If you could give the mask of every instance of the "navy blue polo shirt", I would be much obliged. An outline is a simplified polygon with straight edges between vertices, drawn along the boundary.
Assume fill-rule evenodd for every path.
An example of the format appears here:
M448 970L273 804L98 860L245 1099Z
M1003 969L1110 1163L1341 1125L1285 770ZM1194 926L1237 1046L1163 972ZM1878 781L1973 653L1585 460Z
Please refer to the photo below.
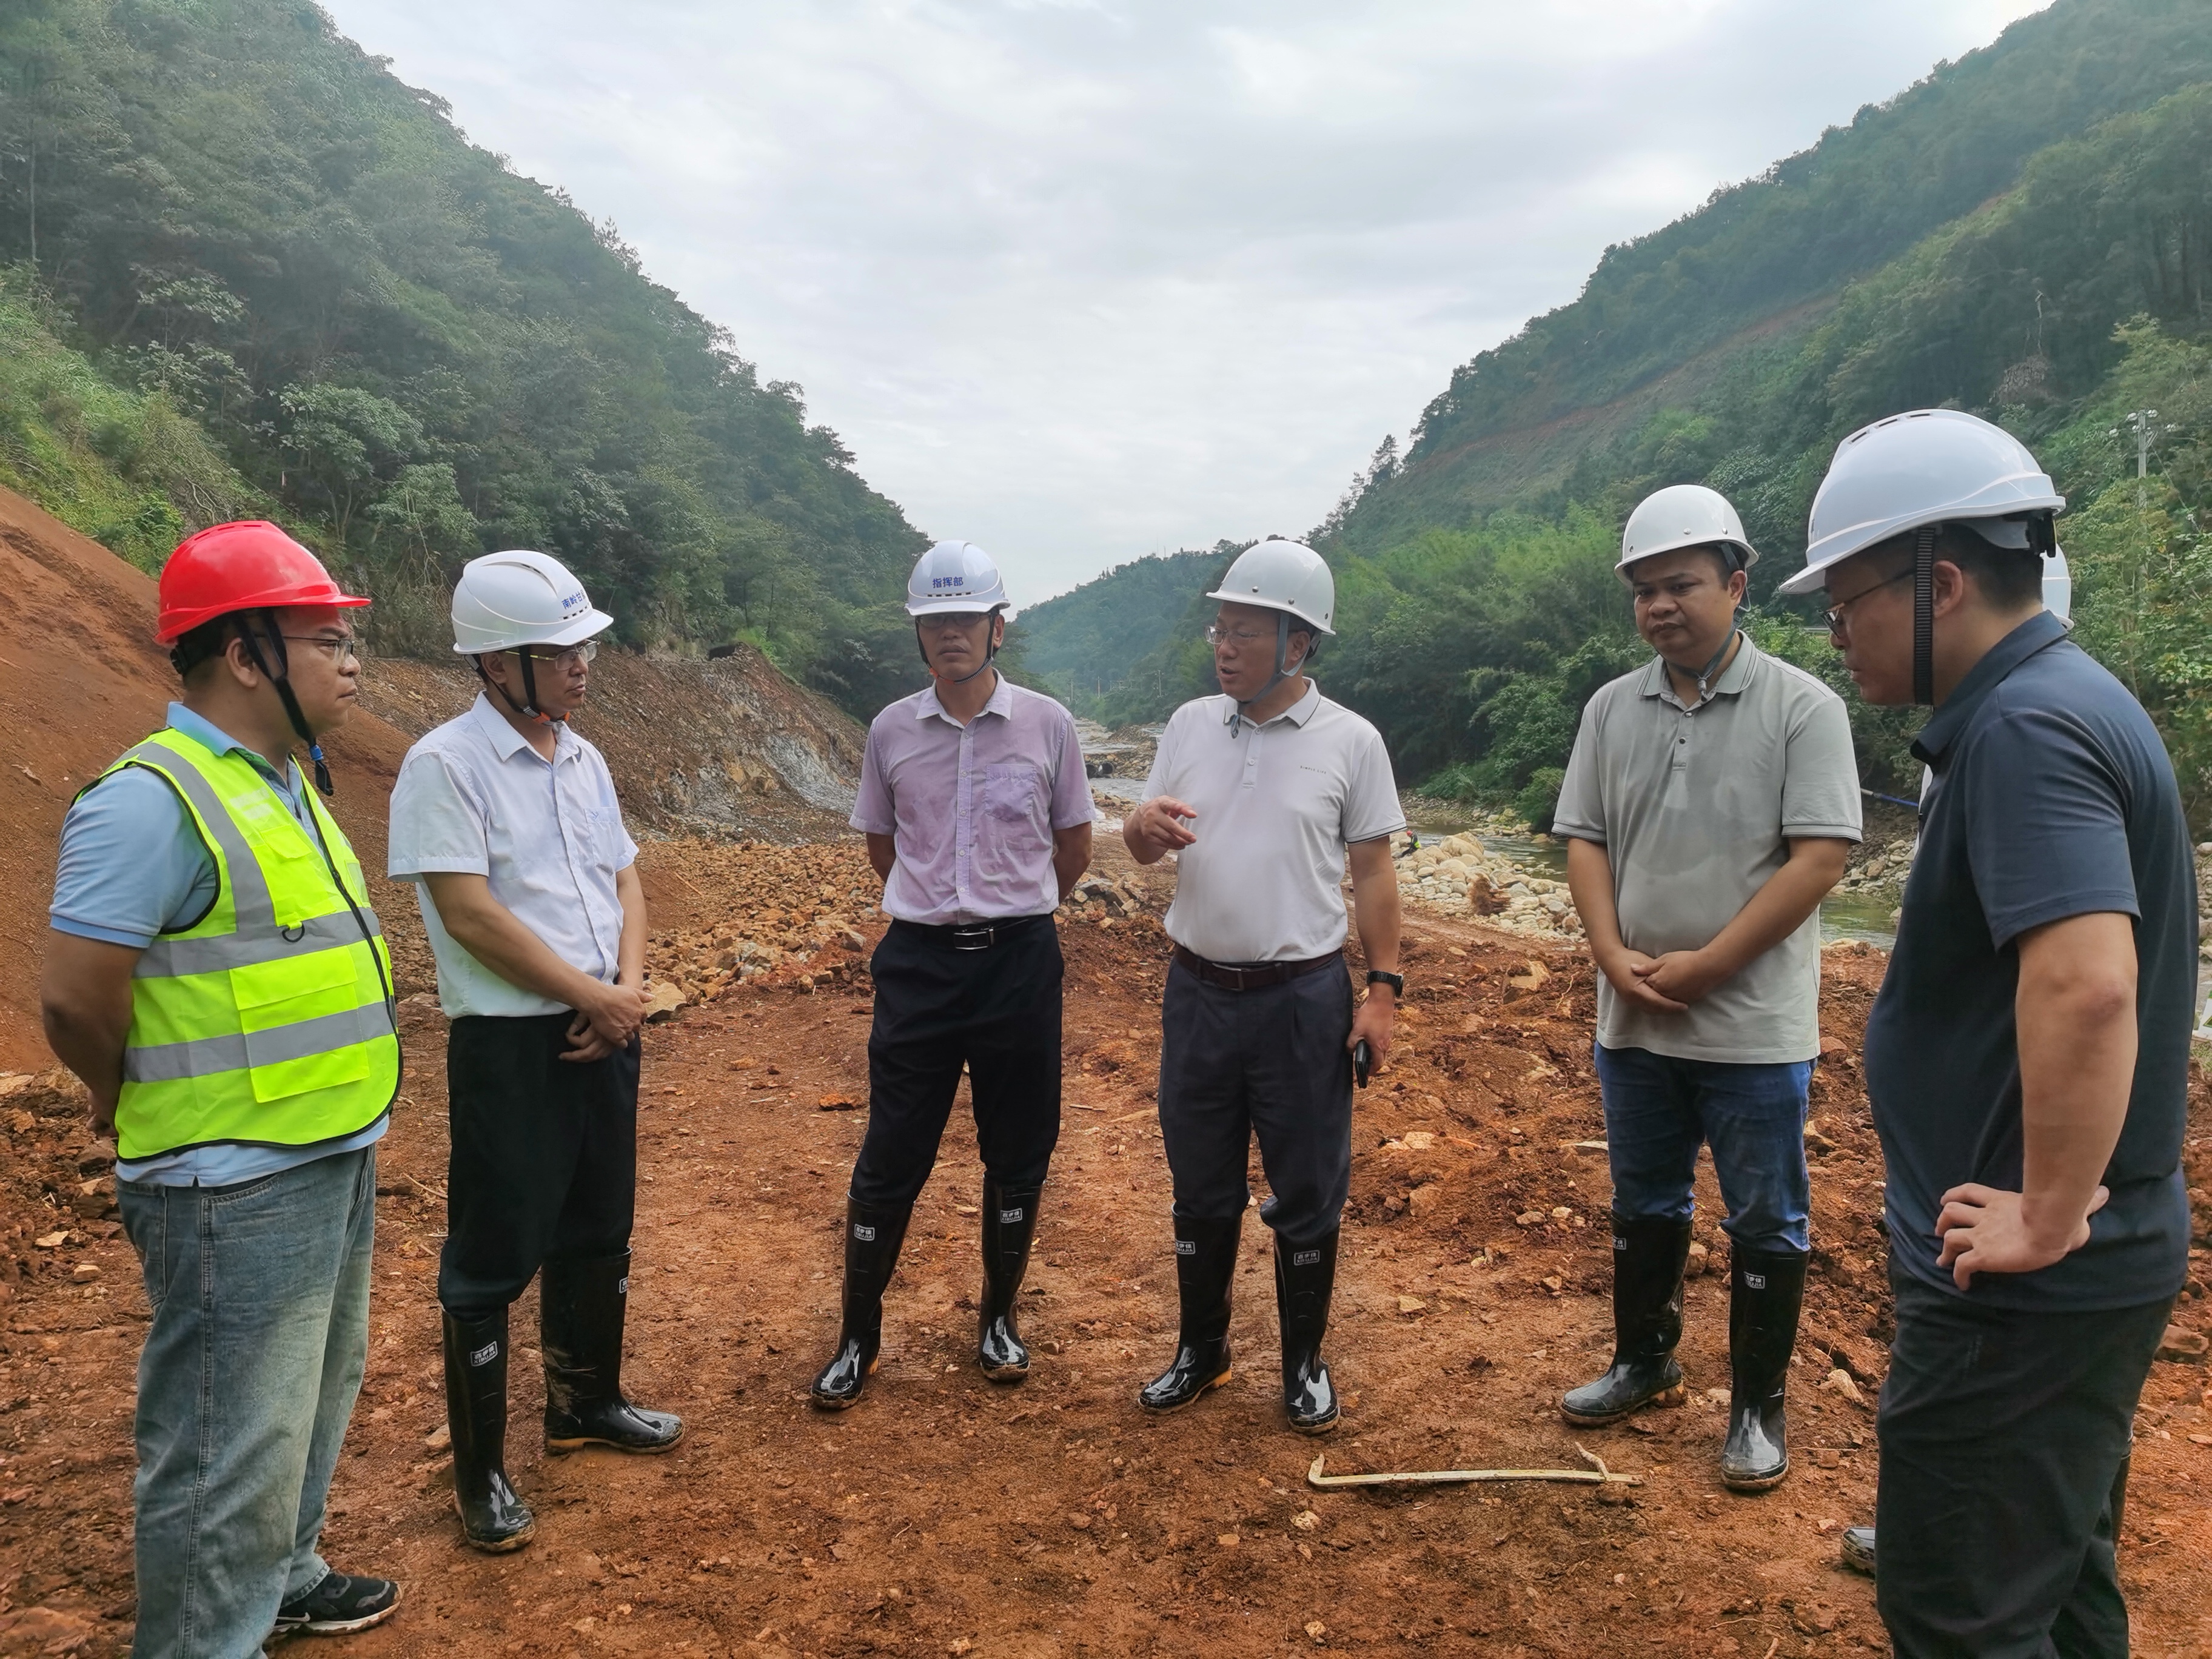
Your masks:
M2172 764L2156 731L2136 700L2045 611L2021 625L1977 663L1927 724L1912 750L1933 771L1890 965L1869 1021L1864 1053L1868 1087L1887 1165L1887 1212L1893 1263L1916 1278L1957 1295L1950 1273L1938 1268L1935 1224L1946 1189L1970 1181L2016 1192L2023 1184L2021 1096L2014 1012L2020 934L2043 923L2105 911L2136 918L2139 1051L2127 1119L2103 1181L2112 1192L2083 1249L2033 1274L1976 1274L1968 1299L1996 1309L2043 1312L2108 1310L2170 1297L2185 1280L2190 1212L2180 1165L2197 967L2197 902L2193 861Z

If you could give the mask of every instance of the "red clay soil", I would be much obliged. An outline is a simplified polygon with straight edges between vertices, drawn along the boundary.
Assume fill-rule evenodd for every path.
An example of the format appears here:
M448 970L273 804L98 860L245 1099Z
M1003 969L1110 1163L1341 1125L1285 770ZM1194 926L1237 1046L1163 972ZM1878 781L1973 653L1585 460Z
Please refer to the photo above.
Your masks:
M1875 1148L1855 1054L1882 959L1863 947L1829 952L1823 1014L1832 1047L1814 1081L1815 1267L1790 1398L1796 1472L1769 1496L1729 1496L1715 1475L1726 1382L1724 1281L1711 1271L1690 1284L1685 1358L1694 1400L1606 1433L1570 1431L1556 1396L1603 1365L1609 1342L1602 1125L1589 1054L1594 999L1588 961L1427 915L1409 920L1412 993L1400 1066L1358 1097L1354 1176L1330 1355L1347 1407L1341 1431L1316 1443L1281 1426L1269 1267L1255 1221L1237 1281L1236 1380L1179 1417L1147 1420L1132 1399L1171 1346L1175 1281L1152 1091L1164 944L1152 914L1068 915L1067 1109L1023 1317L1036 1359L1026 1386L994 1389L972 1366L978 1173L972 1134L956 1115L890 1297L885 1364L857 1410L824 1419L803 1397L836 1330L842 1188L862 1129L868 984L841 923L866 872L849 837L801 851L663 840L645 851L659 970L710 996L648 1030L629 1387L686 1415L686 1440L665 1458L544 1457L529 1431L542 1398L534 1377L518 1383L510 1465L542 1522L524 1553L487 1559L458 1545L447 1465L430 1441L442 1420L434 1265L443 1222L442 1021L425 1001L412 901L382 887L378 901L403 955L409 1078L382 1158L369 1371L337 1480L325 1550L342 1568L400 1577L400 1613L345 1649L356 1655L1273 1654L1339 1648L1497 1654L1790 1656L1886 1650L1868 1583L1837 1565L1838 1528L1870 1516L1875 1463L1871 1407L1888 1335ZM131 1632L131 1401L147 1305L80 1103L52 1078L0 1084L0 1656L121 1653ZM0 618L0 698L17 750L0 784L0 1066L41 1065L33 989L57 823L70 790L158 720L166 690L144 580L57 525L0 498L0 556L16 600ZM2142 1655L2212 1655L2204 1491L2212 1467L2202 1364L2160 1363L2144 1397L2123 1556ZM1632 1490L1529 1485L1394 1494L1308 1488L1316 1452L1336 1471L1579 1465L1583 1449L1645 1480ZM341 814L374 868L398 734L364 718L340 747ZM739 986L709 970L714 938L769 912L786 948L817 938L810 961ZM2202 1184L2209 1097L2193 1084L2191 1179ZM1158 909L1172 877L1101 860ZM1726 1255L1708 1172L1698 1236L1717 1269ZM2204 1324L2201 1287L2176 1322Z
M687 1415L687 1439L666 1458L544 1457L532 1441L538 1383L518 1387L514 1470L542 1517L538 1541L515 1557L482 1558L457 1545L446 1466L428 1442L441 1421L434 1279L441 1212L441 1020L411 1006L407 1097L384 1147L372 1354L325 1546L340 1565L402 1577L408 1601L391 1624L350 1644L359 1654L1243 1654L1344 1647L1514 1654L1802 1654L1885 1650L1867 1583L1836 1565L1837 1528L1869 1515L1875 1469L1871 1410L1887 1329L1875 1217L1881 1172L1853 1054L1882 961L1867 949L1830 952L1826 1017L1832 1048L1815 1082L1816 1265L1791 1395L1796 1474L1771 1496L1729 1496L1713 1470L1725 1413L1702 1391L1725 1388L1725 1291L1714 1273L1690 1285L1685 1362L1698 1396L1609 1433L1567 1431L1555 1397L1602 1364L1608 1340L1602 1131L1587 1048L1594 1005L1589 967L1456 922L1413 921L1407 1054L1358 1101L1354 1184L1330 1352L1348 1411L1340 1432L1316 1443L1285 1432L1273 1390L1274 1327L1262 1230L1249 1228L1237 1291L1236 1381L1177 1418L1146 1420L1131 1395L1166 1356L1174 1325L1166 1182L1151 1100L1162 937L1146 918L1067 921L1069 1104L1024 1318L1037 1360L1026 1386L994 1389L971 1365L978 1176L971 1133L955 1120L890 1297L885 1364L857 1410L825 1419L803 1396L835 1331L842 1187L862 1127L866 981L847 963L816 989L744 986L650 1030L629 1387ZM8 1106L10 1248L34 1262L15 1288L0 1385L0 1592L83 1653L118 1651L128 1629L131 1366L146 1312L132 1256L79 1186L101 1167L64 1095L38 1088ZM2124 1558L2143 1654L2206 1652L2203 1370L2160 1363L2146 1395ZM1584 1447L1646 1482L1609 1504L1588 1487L1526 1485L1395 1495L1309 1490L1304 1475L1317 1451L1337 1470L1577 1465ZM765 896L720 848L649 848L664 948ZM860 868L851 841L813 850L821 889L842 892ZM1719 1265L1723 1238L1704 1220L1698 1236Z
M177 684L164 652L152 642L155 584L136 568L9 491L0 494L0 727L8 734L6 762L0 765L0 1069L33 1069L52 1062L39 1035L36 984L59 825L73 795L126 748L161 726ZM408 738L363 712L326 746L341 785L333 808L368 870L384 868L386 801ZM377 893L379 909L388 911L394 889Z

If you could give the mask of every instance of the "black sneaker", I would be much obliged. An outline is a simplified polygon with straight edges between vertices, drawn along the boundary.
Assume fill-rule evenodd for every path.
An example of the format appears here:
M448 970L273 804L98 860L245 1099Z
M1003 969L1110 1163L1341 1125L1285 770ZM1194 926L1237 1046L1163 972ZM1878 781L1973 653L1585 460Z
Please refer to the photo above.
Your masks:
M356 1632L380 1623L395 1611L401 1594L395 1582L372 1577L351 1577L332 1570L313 1589L280 1607L273 1634L281 1637L293 1634L338 1635Z

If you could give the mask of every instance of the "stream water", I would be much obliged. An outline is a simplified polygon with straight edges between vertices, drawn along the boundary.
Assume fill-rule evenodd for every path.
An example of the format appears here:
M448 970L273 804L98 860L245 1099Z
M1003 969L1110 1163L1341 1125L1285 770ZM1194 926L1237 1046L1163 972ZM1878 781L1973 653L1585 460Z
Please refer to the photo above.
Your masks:
M1820 908L1823 940L1864 940L1887 951L1894 942L1893 900L1854 895L1831 897ZM1530 836L1477 832L1485 847L1531 873L1562 882L1565 877L1565 852L1564 843ZM1443 811L1417 814L1411 827L1425 840L1464 832L1474 827L1470 815ZM1108 776L1091 779L1093 793L1106 800L1133 805L1143 799L1143 779ZM1119 747L1105 742L1103 733L1094 727L1083 731L1085 752L1103 754Z
M1864 940L1887 951L1894 942L1893 900L1853 895L1829 898L1821 907L1821 932L1824 941ZM1565 879L1565 850L1564 843L1546 838L1476 831L1478 840L1488 849L1529 872L1555 880ZM1413 830L1425 839L1468 831L1473 826L1468 817L1446 812L1419 814L1412 822Z

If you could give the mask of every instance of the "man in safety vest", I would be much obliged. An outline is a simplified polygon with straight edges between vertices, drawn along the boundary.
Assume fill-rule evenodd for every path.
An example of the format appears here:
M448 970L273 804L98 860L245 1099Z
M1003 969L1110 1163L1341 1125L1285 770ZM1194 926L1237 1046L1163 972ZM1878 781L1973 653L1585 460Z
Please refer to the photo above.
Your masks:
M161 571L157 634L185 683L165 727L131 749L76 798L64 822L41 993L52 1049L89 1088L94 1130L116 1133L118 1199L153 1311L139 1365L135 1500L137 1655L234 1659L276 1633L356 1632L389 1617L400 1595L395 1583L334 1571L317 1553L327 1488L362 1375L367 1342L376 1158L400 1074L389 960L355 854L316 793L332 790L318 740L352 713L360 661L345 612L368 601L343 594L315 556L271 524L220 525L185 540ZM313 763L313 791L294 757L300 748Z
M634 1206L646 908L635 854L605 759L567 723L586 698L595 636L612 624L567 568L541 551L489 554L467 564L453 596L453 650L472 660L483 686L471 708L416 742L403 763L392 798L389 874L416 882L450 1028L447 1066L451 1133L447 1232L438 1274L456 1500L467 1543L493 1553L521 1547L533 1534L535 1519L504 1474L508 1308L539 1272L545 1449L558 1455L590 1444L653 1454L677 1443L682 1419L630 1405L620 1387Z

